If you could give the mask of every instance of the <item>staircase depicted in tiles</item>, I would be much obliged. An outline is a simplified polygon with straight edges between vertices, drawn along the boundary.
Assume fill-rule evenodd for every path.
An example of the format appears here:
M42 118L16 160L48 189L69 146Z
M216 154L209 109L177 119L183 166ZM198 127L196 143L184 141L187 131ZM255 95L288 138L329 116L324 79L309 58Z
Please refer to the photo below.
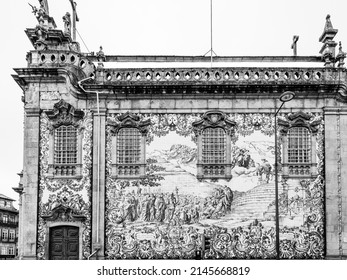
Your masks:
M259 185L252 189L246 192L242 195L233 201L231 209L231 214L227 216L229 219L238 220L245 220L264 219L264 213L268 211L269 205L274 202L275 198L275 186L274 181L270 183L266 183Z

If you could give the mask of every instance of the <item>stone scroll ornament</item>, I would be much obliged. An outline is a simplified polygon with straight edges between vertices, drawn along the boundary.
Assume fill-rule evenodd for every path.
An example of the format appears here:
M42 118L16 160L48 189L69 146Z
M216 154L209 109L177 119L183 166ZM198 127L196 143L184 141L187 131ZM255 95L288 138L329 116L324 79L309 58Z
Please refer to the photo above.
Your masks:
M43 112L40 119L40 172L39 195L39 210L38 233L37 259L47 259L45 248L46 238L48 231L47 222L63 222L69 224L76 222L82 223L82 255L84 259L87 259L91 252L90 243L91 245L91 180L92 154L92 133L93 129L92 120L92 113L87 111L83 111L83 118L80 118L81 113L76 113L72 106L63 101L62 104L56 106L50 115ZM47 175L49 167L48 160L49 156L50 136L56 126L63 123L66 124L72 124L78 128L78 133L82 133L82 179L55 179ZM65 107L63 115L58 112Z

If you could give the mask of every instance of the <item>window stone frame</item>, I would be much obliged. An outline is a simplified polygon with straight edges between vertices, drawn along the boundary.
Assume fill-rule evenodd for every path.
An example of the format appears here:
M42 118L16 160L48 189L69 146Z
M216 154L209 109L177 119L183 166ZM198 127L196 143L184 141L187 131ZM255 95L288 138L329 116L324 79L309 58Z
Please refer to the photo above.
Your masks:
M319 129L320 121L314 120L312 116L301 111L295 113L289 114L286 119L279 118L278 120L279 132L281 140L279 144L282 148L282 158L281 160L283 176L285 178L298 178L302 179L313 178L318 175L317 164L317 134ZM311 138L310 162L306 163L297 163L289 162L288 155L288 134L291 128L300 127L308 129L310 140ZM300 174L291 174L290 169L298 168ZM300 168L305 168L309 168L308 174L305 172L300 172Z
M49 127L50 134L49 135L49 152L48 165L49 167L47 176L50 178L59 179L82 179L82 144L83 132L82 134L83 127L81 122L85 115L82 110L76 110L72 105L61 99L59 102L54 104L53 110L49 110L45 111L46 114L50 122ZM55 139L55 130L61 126L69 126L72 125L77 131L77 160L75 164L66 164L66 166L72 166L75 170L73 175L55 175L55 169L62 165L54 163L54 157L55 149L54 151Z
M111 163L111 178L116 179L138 179L145 178L146 172L146 140L149 129L151 122L149 119L145 120L141 120L139 116L127 112L116 117L116 121L108 121L107 125L111 127ZM140 142L140 163L130 164L118 163L117 144L117 137L120 130L125 128L133 128L138 129L141 135ZM119 174L119 167L126 168L132 166L139 166L139 174L136 175L134 174L129 175Z
M192 123L193 131L195 134L197 142L197 179L200 181L208 179L215 181L222 179L230 181L232 177L231 172L232 161L231 160L231 145L232 139L235 133L236 122L231 120L227 118L227 116L224 112L216 110L211 110L204 113L200 120L198 120ZM203 147L202 143L203 133L206 128L220 128L224 130L226 138L226 162L219 164L204 163L202 158L203 152ZM218 174L220 175L208 175L204 174L203 170L206 166L210 167L219 165L225 167L224 175Z

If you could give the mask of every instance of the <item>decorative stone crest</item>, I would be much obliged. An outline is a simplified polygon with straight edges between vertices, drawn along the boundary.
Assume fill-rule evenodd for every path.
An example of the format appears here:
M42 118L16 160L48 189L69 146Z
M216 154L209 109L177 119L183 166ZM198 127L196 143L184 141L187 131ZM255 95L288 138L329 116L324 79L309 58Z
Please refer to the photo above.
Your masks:
M84 112L81 110L75 110L75 108L71 105L62 99L57 103L54 106L53 110L47 111L46 112L47 117L51 120L53 129L54 128L56 128L62 125L73 125L77 127L78 125L78 121L80 121L84 116Z
M194 133L197 135L201 135L204 129L208 127L217 128L221 128L225 130L228 135L232 136L234 133L236 122L231 120L227 118L226 114L220 111L208 111L202 116L201 120L196 121L192 123Z
M149 119L145 120L141 120L139 116L138 116L128 112L123 114L116 117L115 121L108 120L108 125L112 126L111 127L111 133L115 135L116 134L118 133L120 129L125 128L136 128L140 131L143 136L146 136L149 130L149 126L151 125L151 121Z
M320 120L316 119L311 115L308 114L301 111L298 111L300 112L289 114L287 118L288 119L279 118L278 120L278 124L280 127L280 131L282 135L286 135L291 127L304 127L308 129L313 135L317 134L319 127L320 123L321 124Z

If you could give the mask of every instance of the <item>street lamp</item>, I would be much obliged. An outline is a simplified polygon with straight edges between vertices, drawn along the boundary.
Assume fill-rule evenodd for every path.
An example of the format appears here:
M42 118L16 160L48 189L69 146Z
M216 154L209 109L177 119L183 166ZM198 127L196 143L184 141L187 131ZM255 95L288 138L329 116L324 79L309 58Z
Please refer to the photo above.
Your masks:
M277 116L279 112L285 103L290 101L295 97L295 93L290 91L286 91L280 95L279 100L282 102L279 108L276 110L274 118L275 127L275 211L276 233L276 255L278 260L280 257L280 249L279 228L279 210L278 189L278 150L277 127Z

